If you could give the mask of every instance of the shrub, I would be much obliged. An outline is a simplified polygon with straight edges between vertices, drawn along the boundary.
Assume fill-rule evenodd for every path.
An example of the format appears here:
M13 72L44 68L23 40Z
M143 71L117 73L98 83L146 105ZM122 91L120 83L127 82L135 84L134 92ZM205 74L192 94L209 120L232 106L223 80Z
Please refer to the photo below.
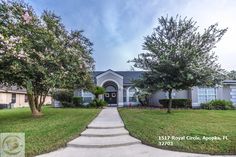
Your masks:
M73 97L73 105L76 107L83 107L83 98L81 97Z
M62 101L61 102L62 106L65 107L75 107L73 103L72 102Z
M98 107L96 108L101 107L108 105L107 104L107 102L101 99L96 99L96 98L88 105L91 107Z
M212 104L210 103L201 103L200 106L202 109L206 109L210 110L213 109Z
M63 107L74 107L72 99L73 97L73 92L69 90L59 90L55 91L52 95L53 99L60 101Z
M207 103L202 103L201 106L202 109L206 109L211 110L211 109L220 110L227 110L234 109L233 103L231 101L223 100L213 100Z
M172 99L172 108L190 108L192 107L192 103L191 99ZM168 108L169 103L169 99L160 99L159 101L161 105L163 105L164 108Z

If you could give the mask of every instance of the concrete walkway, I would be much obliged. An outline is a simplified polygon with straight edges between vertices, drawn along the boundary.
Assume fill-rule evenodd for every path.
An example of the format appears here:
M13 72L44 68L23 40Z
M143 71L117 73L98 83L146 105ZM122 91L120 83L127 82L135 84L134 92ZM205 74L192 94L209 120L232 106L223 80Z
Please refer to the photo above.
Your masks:
M101 113L90 123L85 131L81 133L81 136L73 140L68 143L66 148L63 148L56 151L38 156L39 157L133 157L178 157L202 157L209 156L211 155L206 155L186 153L170 151L155 148L142 144L140 140L137 139L130 136L128 132L124 127L124 124L119 115L117 108L106 108L101 111Z

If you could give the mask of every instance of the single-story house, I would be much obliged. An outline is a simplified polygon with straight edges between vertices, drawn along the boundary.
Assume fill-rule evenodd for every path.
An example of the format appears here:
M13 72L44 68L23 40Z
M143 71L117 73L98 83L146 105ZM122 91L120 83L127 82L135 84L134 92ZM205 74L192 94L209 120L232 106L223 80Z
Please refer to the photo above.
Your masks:
M134 87L132 81L141 77L144 72L142 71L114 71L110 69L106 71L97 71L93 72L93 76L94 82L97 86L105 87L106 93L101 97L111 106L116 106L120 107L140 104L134 95L138 88ZM232 101L236 107L236 80L226 80L221 84L223 85L210 88L202 87L194 87L190 90L174 91L172 97L177 98L192 99L192 107L198 108L201 103L216 99L222 99ZM168 98L167 93L162 91L158 91L152 95L150 101L151 105L159 105L159 100L162 99ZM92 93L82 90L78 89L74 92L75 96L82 96L85 103L89 103L94 97Z
M1 86L0 89L0 108L8 108L25 107L29 107L27 94L25 89L21 88L19 88L16 86L7 87L5 86ZM52 100L51 96L47 96L44 104L51 104Z

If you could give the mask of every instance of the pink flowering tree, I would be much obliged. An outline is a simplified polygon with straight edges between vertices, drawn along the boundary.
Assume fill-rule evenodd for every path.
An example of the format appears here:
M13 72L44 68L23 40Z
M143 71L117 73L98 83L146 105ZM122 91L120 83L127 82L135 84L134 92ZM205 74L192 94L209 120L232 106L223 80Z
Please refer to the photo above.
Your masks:
M1 16L0 21L0 83L7 85L16 85L26 89L29 100L30 108L33 116L38 116L42 115L41 107L44 103L46 97L50 91L56 88L87 88L91 83L90 73L92 70L94 65L94 61L92 57L92 44L87 38L82 35L82 31L74 31L68 32L62 23L60 17L56 16L53 12L45 11L40 17L36 15L32 7L22 2L10 1L6 2L1 0L0 5L0 12Z

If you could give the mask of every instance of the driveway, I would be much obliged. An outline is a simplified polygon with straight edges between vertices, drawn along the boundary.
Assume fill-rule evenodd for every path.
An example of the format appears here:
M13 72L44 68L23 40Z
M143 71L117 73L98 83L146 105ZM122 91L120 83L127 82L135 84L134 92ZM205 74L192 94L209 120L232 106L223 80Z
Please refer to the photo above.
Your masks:
M142 144L140 140L130 136L128 131L124 128L124 124L117 110L118 109L114 107L110 107L102 110L98 116L90 123L85 131L81 133L81 136L69 142L66 147L46 154L40 155L37 157L133 157L159 157L157 156L164 157L206 157L211 155L196 154L179 152L164 150L152 147Z

